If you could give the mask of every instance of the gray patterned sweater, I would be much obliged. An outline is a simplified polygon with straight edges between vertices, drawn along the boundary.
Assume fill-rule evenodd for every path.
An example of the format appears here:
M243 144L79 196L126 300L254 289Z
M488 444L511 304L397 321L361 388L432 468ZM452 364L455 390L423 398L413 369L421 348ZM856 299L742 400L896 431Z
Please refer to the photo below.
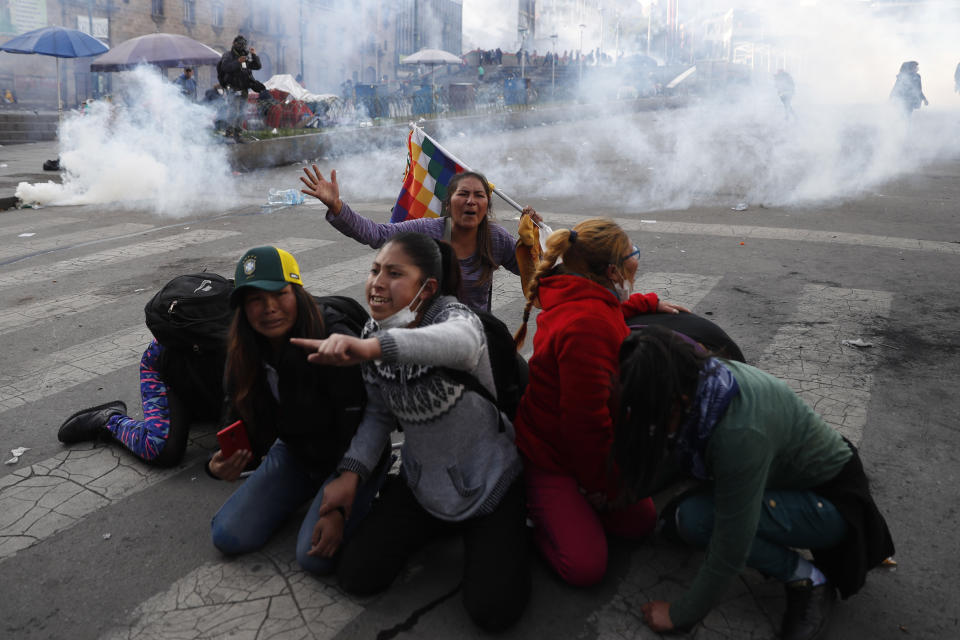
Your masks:
M500 431L498 411L492 403L448 377L442 368L462 370L473 375L495 396L496 392L483 327L477 315L451 295L432 299L418 327L381 331L375 321L369 320L362 336L376 336L381 343L382 360L365 363L362 367L368 398L363 419L340 465L340 469L357 472L366 480L388 443L391 431L399 426L404 432L401 474L423 508L436 517L450 522L491 513L522 469L514 441L513 426L504 415L505 432Z

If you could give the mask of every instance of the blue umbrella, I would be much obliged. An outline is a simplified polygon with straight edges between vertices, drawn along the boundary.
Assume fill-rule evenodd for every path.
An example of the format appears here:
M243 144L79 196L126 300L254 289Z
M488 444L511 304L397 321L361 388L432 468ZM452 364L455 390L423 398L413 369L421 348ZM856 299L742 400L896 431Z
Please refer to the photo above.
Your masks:
M108 46L100 41L78 30L55 26L51 26L34 30L20 35L9 40L0 47L0 51L19 54L36 54L57 57L58 103L58 114L62 114L62 107L59 58L68 58L89 57L99 55L109 50Z

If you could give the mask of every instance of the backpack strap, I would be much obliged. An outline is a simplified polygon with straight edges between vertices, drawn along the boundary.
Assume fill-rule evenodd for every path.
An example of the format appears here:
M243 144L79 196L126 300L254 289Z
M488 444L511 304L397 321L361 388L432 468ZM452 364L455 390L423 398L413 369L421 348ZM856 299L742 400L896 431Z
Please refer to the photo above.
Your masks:
M503 413L500 409L496 399L490 391L473 375L464 371L454 369L447 367L439 367L446 375L469 390L475 392L494 405L497 411L499 424L499 432L505 432L505 427L503 419Z
M452 221L450 216L445 216L444 218L443 241L451 245L452 237Z

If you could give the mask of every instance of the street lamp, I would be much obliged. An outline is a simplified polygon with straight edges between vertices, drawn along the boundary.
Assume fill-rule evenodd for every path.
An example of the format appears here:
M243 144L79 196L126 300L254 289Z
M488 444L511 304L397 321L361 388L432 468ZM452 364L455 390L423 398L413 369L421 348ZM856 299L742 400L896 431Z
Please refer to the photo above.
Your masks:
M299 73L301 81L305 83L304 76L304 33L303 10L303 0L299 0L298 7L299 14L298 18L299 28Z
M520 35L520 46L518 54L520 56L521 66L521 79L525 79L525 74L524 53L523 53L525 41L525 35L528 30L524 27L520 27L518 31Z
M552 69L551 72L551 96L555 101L555 72L557 53L557 48L558 34L554 33L550 37L553 43Z
M579 35L578 56L579 60L578 77L578 82L582 82L583 58L582 48L583 36L583 31L586 25L582 23L578 25L579 31Z
M598 66L603 55L604 45L604 9L601 2L598 1L598 11L600 15L600 39L597 60Z

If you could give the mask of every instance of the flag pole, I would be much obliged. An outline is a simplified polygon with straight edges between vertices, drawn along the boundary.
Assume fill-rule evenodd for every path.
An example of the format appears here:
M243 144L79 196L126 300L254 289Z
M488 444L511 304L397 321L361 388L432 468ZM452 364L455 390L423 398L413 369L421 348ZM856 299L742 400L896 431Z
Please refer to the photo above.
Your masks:
M410 123L411 129L420 131L426 138L430 139L436 148L443 153L453 161L468 171L473 171L470 167L447 150L415 123ZM523 207L499 189L494 187L493 192L511 206L515 208L518 212L523 212Z

